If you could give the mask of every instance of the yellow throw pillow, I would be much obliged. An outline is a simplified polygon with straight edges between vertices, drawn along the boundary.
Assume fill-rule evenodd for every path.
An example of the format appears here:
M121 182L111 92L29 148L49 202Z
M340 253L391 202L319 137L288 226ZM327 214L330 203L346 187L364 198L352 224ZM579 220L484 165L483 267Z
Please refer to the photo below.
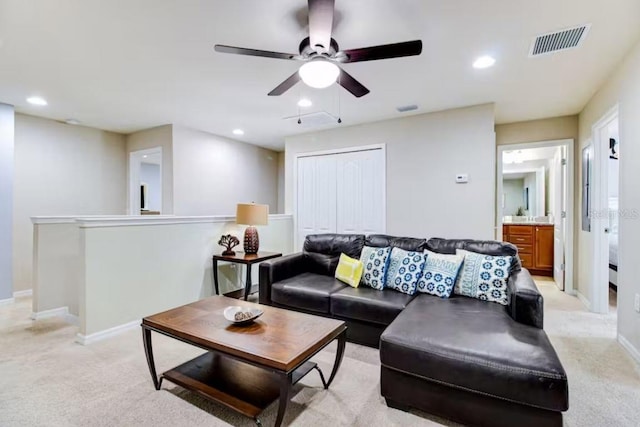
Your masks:
M360 282L363 272L363 263L356 259L351 258L343 253L340 257L338 266L335 273L335 278L355 288L357 288Z

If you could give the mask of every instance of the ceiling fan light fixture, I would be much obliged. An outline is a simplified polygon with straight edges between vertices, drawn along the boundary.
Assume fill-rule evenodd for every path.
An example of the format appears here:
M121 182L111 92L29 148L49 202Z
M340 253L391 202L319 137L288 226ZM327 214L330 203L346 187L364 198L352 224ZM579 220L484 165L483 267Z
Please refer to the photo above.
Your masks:
M322 59L318 60L313 60L306 63L301 66L298 72L300 77L304 83L313 88L321 89L329 87L337 80L340 70L338 66L331 62Z

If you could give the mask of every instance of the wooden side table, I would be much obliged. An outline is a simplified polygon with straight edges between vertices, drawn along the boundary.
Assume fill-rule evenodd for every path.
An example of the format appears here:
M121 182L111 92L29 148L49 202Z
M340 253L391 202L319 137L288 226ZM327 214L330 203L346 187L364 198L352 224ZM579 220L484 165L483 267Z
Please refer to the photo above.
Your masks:
M243 252L236 252L236 254L231 256L218 254L213 255L212 259L213 261L213 277L216 295L220 295L218 279L218 262L221 261L242 264L246 265L246 277L244 299L246 301L251 290L252 282L251 268L253 264L259 263L274 258L281 257L282 253L270 252L259 252L256 254L246 254Z

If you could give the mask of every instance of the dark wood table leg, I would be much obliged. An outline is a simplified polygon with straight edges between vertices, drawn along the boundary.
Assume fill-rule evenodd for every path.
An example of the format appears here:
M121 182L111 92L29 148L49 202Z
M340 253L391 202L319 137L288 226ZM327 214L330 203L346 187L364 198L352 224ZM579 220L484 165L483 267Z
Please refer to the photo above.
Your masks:
M343 359L346 342L346 328L338 337L338 344L336 356L333 368L329 379L325 386L327 390L334 379L341 364Z
M248 296L251 290L252 284L252 273L251 275L252 265L250 264L246 264L246 270L247 268L246 275L246 280L245 287L244 300L247 301Z
M162 379L158 379L156 372L152 346L151 335L151 330L142 325L143 340L146 357L150 373L156 390L160 390Z
M292 375L290 372L289 374L283 373L280 378L280 391L279 404L278 411L275 423L275 427L280 427L282 423L287 406L289 401L290 395L290 391L292 384Z
M213 259L212 272L213 270L213 278L215 290L215 295L220 295L219 291L218 274L218 261L215 259Z

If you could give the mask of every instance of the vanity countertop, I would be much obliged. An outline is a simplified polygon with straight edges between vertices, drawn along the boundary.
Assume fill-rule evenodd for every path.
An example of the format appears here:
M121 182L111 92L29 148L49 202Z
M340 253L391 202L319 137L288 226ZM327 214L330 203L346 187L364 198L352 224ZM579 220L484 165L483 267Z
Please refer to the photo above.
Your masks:
M528 221L503 221L503 225L527 225L548 226L552 226L555 225L551 222Z

